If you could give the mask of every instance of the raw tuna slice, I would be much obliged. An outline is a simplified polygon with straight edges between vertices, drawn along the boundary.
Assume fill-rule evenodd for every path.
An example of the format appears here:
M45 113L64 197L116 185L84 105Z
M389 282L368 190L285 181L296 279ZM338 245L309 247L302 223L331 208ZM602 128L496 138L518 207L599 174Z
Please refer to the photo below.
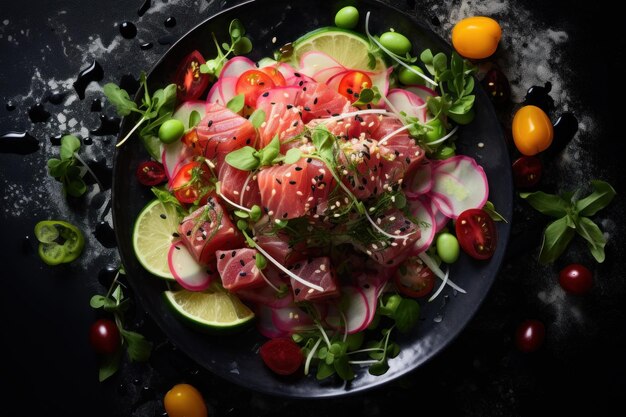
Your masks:
M223 156L232 151L247 145L253 146L256 140L256 132L251 122L248 120L227 108L215 103L207 103L206 110L206 114L197 127L197 140L193 141L189 144L194 150L195 153L210 159L216 159Z
M381 154L388 163L384 163L382 174L387 182L394 183L403 178L410 173L420 165L425 155L425 153L408 134L407 131L402 131L391 136L389 135L403 126L398 119L386 117L381 121L378 129L374 134L373 138L378 140L381 147L388 151L381 150Z
M223 162L218 164L218 179L220 182L220 191L229 200L246 207L250 208L254 205L261 205L261 199L257 181L254 174L248 171L243 171L233 167L227 163Z
M217 269L222 280L223 287L232 292L244 289L249 289L266 285L265 281L256 265L256 257L258 252L255 249L247 248L242 249L226 250L227 251L218 250L215 254L217 258Z
M273 233L269 232L267 234L257 230L256 241L257 244L281 264L287 264L289 258L293 250L289 243L289 236L282 232Z
M353 245L358 249L367 254L372 259L382 265L389 267L397 265L408 256L413 245L420 238L420 231L418 226L407 219L400 210L393 208L381 216L371 219L377 224L377 228L372 228L380 234L381 240L365 244L361 242L354 242ZM379 228L386 233L384 234L380 233ZM391 239L390 235L396 237Z
M262 206L270 217L278 219L290 219L301 217L313 209L321 202L327 200L329 191L333 188L335 183L328 169L322 161L310 158L303 158L293 164L277 165L260 171L257 176L259 186L261 194Z
M288 267L292 272L305 280L313 284L318 285L323 288L322 292L307 286L291 278L290 279L295 301L317 301L329 299L337 297L339 294L335 273L331 266L330 259L327 257L314 258L309 261L302 261Z
M285 288L289 284L289 280L283 276L269 263L268 266L261 272L273 286L271 286L266 282L258 288L238 290L236 293L240 299L245 301L275 308L282 308L292 306L294 299L291 291L276 291Z
M298 92L300 91L298 87L278 87L264 93L257 99L256 108L264 111L266 116L264 122L259 129L259 143L258 148L262 148L268 145L277 134L281 143L301 133L304 129L304 125L300 116L300 110L295 104Z
M384 191L381 186L379 171L381 160L377 142L369 139L352 139L340 144L341 150L339 157L339 161L341 165L339 171L343 173L342 180L351 190L357 198L364 200L373 195L379 194Z
M215 260L215 252L218 250L235 249L243 246L243 239L239 232L233 225L230 219L216 198L209 197L206 205L198 209L183 219L179 226L178 231L182 241L193 256L201 265L208 265Z
M350 102L343 96L322 83L315 83L309 82L300 87L301 91L298 97L297 105L302 107L302 119L305 124L312 120L318 118L325 118L334 115L338 115L350 111L351 107Z

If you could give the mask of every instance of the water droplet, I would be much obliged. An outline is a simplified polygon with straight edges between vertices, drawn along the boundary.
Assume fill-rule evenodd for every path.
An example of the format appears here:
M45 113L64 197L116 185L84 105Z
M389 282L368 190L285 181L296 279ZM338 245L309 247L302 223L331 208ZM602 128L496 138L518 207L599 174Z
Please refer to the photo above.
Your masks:
M119 132L120 118L113 116L108 116L104 114L100 114L100 125L97 129L91 130L91 134L95 136L117 135Z
M443 318L444 317L440 314L439 314L433 318L433 321L437 323L438 323L442 322Z
M94 232L94 236L104 247L109 248L113 248L117 246L115 234L113 228L105 221L100 221L97 225Z
M551 90L552 86L550 82L546 82L544 87L538 86L533 86L529 88L525 97L523 105L533 105L538 107L545 111L546 113L550 113L554 108L554 100L549 94Z
M50 141L51 145L56 146L60 146L62 137L63 137L63 134L58 134L51 137L50 136Z
M96 98L97 99L93 99L90 110L92 112L98 112L102 111L102 102L100 99Z
M105 288L110 288L118 272L118 267L110 265L101 269L98 274L98 282Z
M552 144L545 152L545 156L548 158L552 158L562 151L573 138L578 130L578 120L572 113L566 112L561 115L554 124L554 135Z
M7 111L12 111L16 109L16 107L14 103L12 102L7 102L5 107Z
M149 50L153 48L153 43L151 42L148 42L141 44L140 47L141 50Z
M11 153L23 155L31 154L39 149L39 144L38 140L27 132L8 132L0 135L0 153Z
M126 21L119 24L119 29L120 33L124 38L129 39L133 39L137 34L137 27L132 22Z
M170 28L176 26L176 20L173 16L169 16L164 22L164 26Z
M140 7L137 12L137 13L139 16L143 16L147 10L151 7L151 0L144 0L143 4Z
M33 123L41 123L47 121L51 115L45 108L42 103L40 103L33 106L28 110L28 114L30 119Z
M86 137L82 139L82 144L86 146L89 146L93 144L93 139L89 137Z
M62 103L65 98L67 94L66 92L60 92L56 91L51 93L50 94L46 100L52 104L57 105L62 104Z
M80 71L76 81L73 84L74 87L78 95L81 100L85 98L85 91L89 83L93 81L98 82L102 80L104 76L104 72L102 67L97 61L93 60L93 62L87 67Z

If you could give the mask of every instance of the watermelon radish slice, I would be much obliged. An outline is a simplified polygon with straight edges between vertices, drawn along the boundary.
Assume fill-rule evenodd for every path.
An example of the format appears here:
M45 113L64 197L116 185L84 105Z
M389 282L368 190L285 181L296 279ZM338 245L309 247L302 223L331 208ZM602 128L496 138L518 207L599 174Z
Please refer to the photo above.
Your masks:
M421 252L429 248L433 240L436 233L436 221L429 204L427 204L420 200L410 200L407 202L410 212L420 225L420 232L421 230L420 238L414 243L413 250L417 253Z
M255 62L246 57L240 56L229 59L223 67L219 75L220 79L227 77L232 77L237 78L244 72L251 69L256 69L256 65Z
M314 327L313 319L304 311L297 307L283 307L285 308L272 309L272 320L275 327L279 330L284 332L291 333L310 329Z
M177 282L184 288L191 291L201 291L208 288L213 279L213 275L207 272L205 267L199 264L180 240L177 240L172 243L168 252L168 265L172 274Z
M420 166L412 171L404 181L405 187L404 189L407 199L415 199L421 195L428 193L432 188L433 184L432 171L432 164L428 161L425 160Z
M236 96L236 87L237 77L221 77L211 88L208 94L206 103L214 103L218 104L222 106L226 106L229 101Z
M419 200L428 207L429 206L434 219L435 225L435 233L437 233L443 229L447 224L449 222L450 218L444 215L438 208L437 204L427 195L419 196Z
M474 159L463 155L458 155L438 163L433 169L433 186L430 193L438 207L446 216L456 219L464 210L483 207L488 197L488 183L486 175L482 167L478 165Z
M191 100L183 103L176 109L171 117L180 121L184 124L186 130L190 129L189 123L192 112L195 111L199 113L201 119L205 114L206 110L205 106L205 102L197 100Z
M427 115L426 102L419 96L409 91L402 89L396 89L398 88L388 91L387 98L392 107L388 109L406 113L409 117L415 117L423 123L426 121Z

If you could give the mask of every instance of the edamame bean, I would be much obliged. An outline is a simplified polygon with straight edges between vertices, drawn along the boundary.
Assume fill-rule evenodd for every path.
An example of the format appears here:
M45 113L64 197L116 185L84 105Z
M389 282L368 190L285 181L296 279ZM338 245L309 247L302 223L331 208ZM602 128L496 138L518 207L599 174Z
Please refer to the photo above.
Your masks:
M405 85L425 85L425 80L414 72L418 72L424 74L423 70L419 67L415 65L409 65L415 71L412 71L407 68L403 66L399 71L398 78L401 83Z
M443 262L450 264L455 262L459 259L460 249L459 243L457 239L453 234L449 233L442 233L437 237L436 244L437 253Z
M442 123L440 119L434 119L426 123L433 129L429 129L426 133L427 142L432 142L437 140L443 137L446 133L445 128Z
M185 128L183 123L176 119L171 119L164 122L160 127L158 132L158 136L161 141L165 143L172 143L180 139L184 133Z
M382 34L379 40L382 45L390 51L395 54L400 56L404 56L412 50L412 45L408 38L400 33L394 32L389 31Z
M359 17L359 12L355 7L351 6L347 6L337 11L335 18L335 25L338 27L348 29L352 29L356 27L358 23Z

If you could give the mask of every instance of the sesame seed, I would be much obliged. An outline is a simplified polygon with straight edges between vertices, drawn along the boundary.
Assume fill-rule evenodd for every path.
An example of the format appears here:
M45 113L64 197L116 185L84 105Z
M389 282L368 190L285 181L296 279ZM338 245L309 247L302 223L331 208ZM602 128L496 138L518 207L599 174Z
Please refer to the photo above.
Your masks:
M271 40L272 43L275 44L277 40L278 39L274 36Z
M272 189L271 194L273 196L277 193L276 189Z
M273 216L274 215L274 211L272 210L271 210L267 213L268 215L269 216Z

